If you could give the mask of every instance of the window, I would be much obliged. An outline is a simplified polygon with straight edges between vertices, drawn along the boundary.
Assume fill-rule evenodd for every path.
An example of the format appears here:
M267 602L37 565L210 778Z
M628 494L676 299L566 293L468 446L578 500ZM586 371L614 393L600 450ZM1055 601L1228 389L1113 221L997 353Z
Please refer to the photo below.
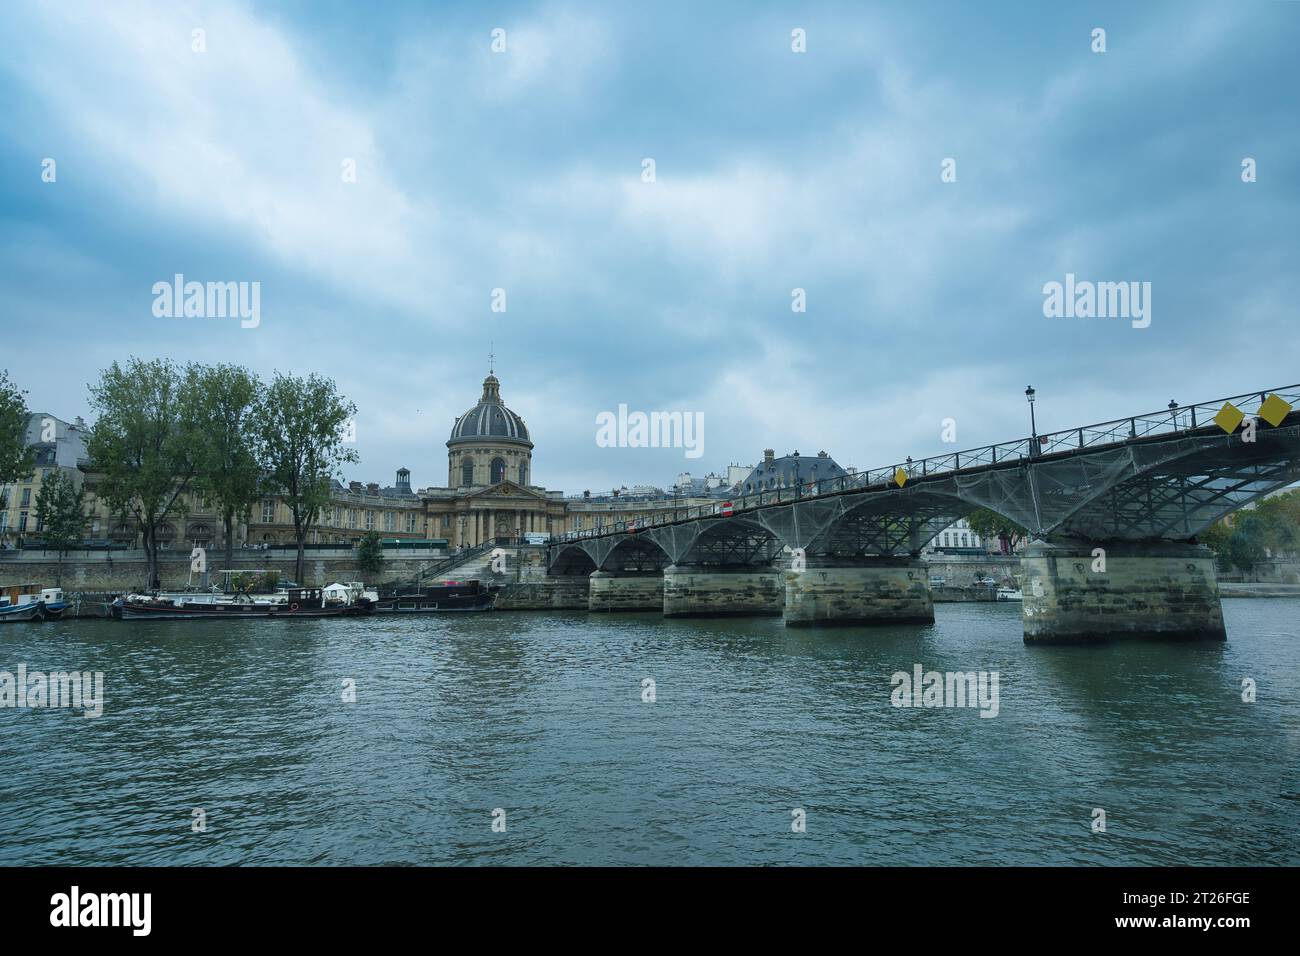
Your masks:
M518 483L522 486L526 486L528 479L528 467L526 462L520 462L518 466Z
M348 529L357 529L357 514L356 509L349 508L347 512L348 518Z
M491 466L491 483L496 484L504 481L506 465L504 460L500 457L493 459Z
M451 514L444 514L442 518L442 527L445 529L449 529L451 526Z
M20 506L21 507L25 508L30 506L31 498L31 488L22 488Z
M415 512L412 512L407 515L406 529L407 533L416 533L418 516Z
M474 467L473 460L469 458L462 459L461 472L461 484L464 486L469 486L473 484L473 475Z
M396 530L396 514L391 511L386 511L384 514L384 531L392 532Z
M274 500L268 499L263 501L262 506L262 523L274 523L275 504Z
M374 529L375 521L374 510L367 509L365 513L365 529L369 531Z
M22 511L19 516L19 524L17 529L20 533L27 531L28 512Z

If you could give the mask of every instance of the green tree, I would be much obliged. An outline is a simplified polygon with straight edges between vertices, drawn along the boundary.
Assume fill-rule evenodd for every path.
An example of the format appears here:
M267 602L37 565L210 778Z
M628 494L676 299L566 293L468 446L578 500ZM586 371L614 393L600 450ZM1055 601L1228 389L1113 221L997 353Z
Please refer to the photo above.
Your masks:
M23 397L25 393L17 388L10 380L5 370L0 370L0 485L16 481L31 473L33 465L33 455L26 442L29 414Z
M83 505L84 492L69 473L61 469L54 469L42 481L36 500L36 510L38 527L47 546L58 552L57 585L61 586L61 568L65 552L83 541L86 518Z
M357 462L356 450L345 445L343 428L355 414L355 405L339 395L333 381L313 374L303 378L277 373L272 383L263 393L258 405L256 430L259 455L265 469L265 485L269 493L279 495L291 512L297 546L295 578L300 584L304 580L305 542L309 528L329 500L331 480L340 476L341 464Z
M1232 564L1247 574L1251 573L1265 557L1267 526L1265 520L1253 513L1243 513L1236 521L1228 541L1228 551Z
M1300 547L1300 490L1293 490L1259 500L1252 513L1259 517L1263 524L1263 543L1275 556L1295 553Z
M174 365L168 360L145 361L132 357L123 369L117 362L101 373L100 381L90 387L90 402L100 415L90 430L87 446L93 469L98 475L97 493L118 513L132 515L143 533L149 588L158 586L158 529L170 515L183 511L182 498L194 477L196 436L186 426L195 418L189 406L192 399Z
M985 541L998 540L1005 540L1013 550L1018 542L1026 537L1028 533L1026 529L1005 516L986 508L981 508L971 513L967 518L972 531Z
M358 550L357 563L360 570L366 575L372 578L376 577L382 572L385 560L380 533L374 530L370 530L363 535L358 544Z
M1216 554L1216 568L1223 573L1229 571L1231 567L1231 559L1228 548L1228 543L1231 536L1231 528L1221 522L1216 522L1197 536L1197 540L1207 546Z
M196 436L194 488L215 506L224 524L226 567L231 567L234 557L234 530L237 519L247 514L259 495L261 475L253 417L262 389L258 378L245 368L226 364L206 366L191 363L185 370L185 390L194 397L189 404L190 418L184 427Z

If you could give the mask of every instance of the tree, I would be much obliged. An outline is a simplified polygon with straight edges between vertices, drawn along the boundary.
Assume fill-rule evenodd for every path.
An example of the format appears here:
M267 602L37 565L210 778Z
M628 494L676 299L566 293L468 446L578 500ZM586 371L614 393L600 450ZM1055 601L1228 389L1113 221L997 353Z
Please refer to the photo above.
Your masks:
M1232 531L1227 525L1221 522L1216 522L1197 535L1197 540L1207 546L1216 554L1216 568L1222 572L1228 572L1231 566L1231 561L1228 546Z
M357 563L360 570L365 574L372 577L377 577L382 571L385 559L380 534L374 530L370 530L363 535L358 544L358 550Z
M1262 499L1258 502L1252 513L1260 518L1263 525L1263 544L1275 557L1285 553L1294 553L1300 546L1300 491L1294 490Z
M234 555L234 529L237 518L246 515L259 496L261 472L252 420L262 389L260 381L248 369L226 364L206 366L191 363L185 369L185 389L194 397L189 406L191 416L185 427L195 435L195 489L214 505L224 523L226 567L232 566Z
M48 474L42 482L36 501L36 510L38 525L47 546L58 552L58 565L56 585L61 586L61 566L65 552L83 540L86 519L83 506L84 492L69 473L61 469L55 469Z
M265 486L268 492L279 495L292 514L297 548L295 579L300 583L304 581L305 543L308 530L321 510L330 501L330 481L337 476L342 464L356 462L358 458L355 449L345 447L343 430L346 422L355 415L355 405L338 394L334 381L313 374L303 378L277 373L258 404L256 433L259 455L265 469Z
M27 444L26 437L29 419L29 413L23 397L25 393L17 388L9 379L6 370L0 370L0 485L16 481L30 474L33 466L33 455Z
M1025 528L1003 515L986 508L981 508L971 513L967 519L971 530L985 541L997 539L1007 541L1011 549L1029 533Z
M1245 573L1250 573L1265 557L1265 539L1267 532L1266 522L1253 512L1241 515L1235 523L1228 541L1228 554L1233 564Z
M143 361L132 357L124 369L116 362L101 373L100 383L90 386L90 401L100 414L90 431L87 446L93 469L99 476L96 492L118 513L133 516L143 533L149 587L158 587L158 529L168 516L181 510L180 503L193 478L195 467L195 435L186 427L195 417L189 405L192 399L174 365L168 360Z

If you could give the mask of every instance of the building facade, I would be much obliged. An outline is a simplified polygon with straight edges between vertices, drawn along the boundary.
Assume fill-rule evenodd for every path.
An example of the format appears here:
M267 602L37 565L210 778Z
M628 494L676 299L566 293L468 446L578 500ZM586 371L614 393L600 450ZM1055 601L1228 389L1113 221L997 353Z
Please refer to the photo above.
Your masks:
M12 484L0 484L0 547L16 546L29 540L39 539L42 528L37 509L37 502L43 481L55 471L63 471L72 478L77 487L82 487L82 475L77 463L86 455L87 427L80 418L70 423L49 414L37 412L29 415L25 440L32 452L34 461L32 471Z

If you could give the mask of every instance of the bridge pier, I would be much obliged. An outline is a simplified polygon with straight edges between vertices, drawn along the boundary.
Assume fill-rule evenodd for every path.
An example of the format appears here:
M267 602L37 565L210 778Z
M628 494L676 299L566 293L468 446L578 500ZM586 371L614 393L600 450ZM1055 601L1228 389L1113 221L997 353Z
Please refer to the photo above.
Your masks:
M590 580L589 575L553 575L546 578L550 585L550 605L552 609L577 609L586 610L589 606L589 598Z
M782 614L784 605L784 588L781 573L770 566L750 567L733 567L694 565L671 565L664 571L662 608L665 617L717 617L774 616Z
M1022 577L1024 637L1025 644L1093 643L1127 639L1226 640L1213 552L1200 546L1177 542L1124 542L1042 541L1031 542L1022 555ZM1104 551L1104 571L1093 552L1098 547Z
M658 610L663 609L664 580L663 573L659 571L638 572L612 571L595 571L589 577L589 591L588 610L592 612Z
M893 557L846 558L808 556L804 570L787 570L784 575L785 583L784 622L788 626L813 626L933 623L934 613L926 564L918 559Z

